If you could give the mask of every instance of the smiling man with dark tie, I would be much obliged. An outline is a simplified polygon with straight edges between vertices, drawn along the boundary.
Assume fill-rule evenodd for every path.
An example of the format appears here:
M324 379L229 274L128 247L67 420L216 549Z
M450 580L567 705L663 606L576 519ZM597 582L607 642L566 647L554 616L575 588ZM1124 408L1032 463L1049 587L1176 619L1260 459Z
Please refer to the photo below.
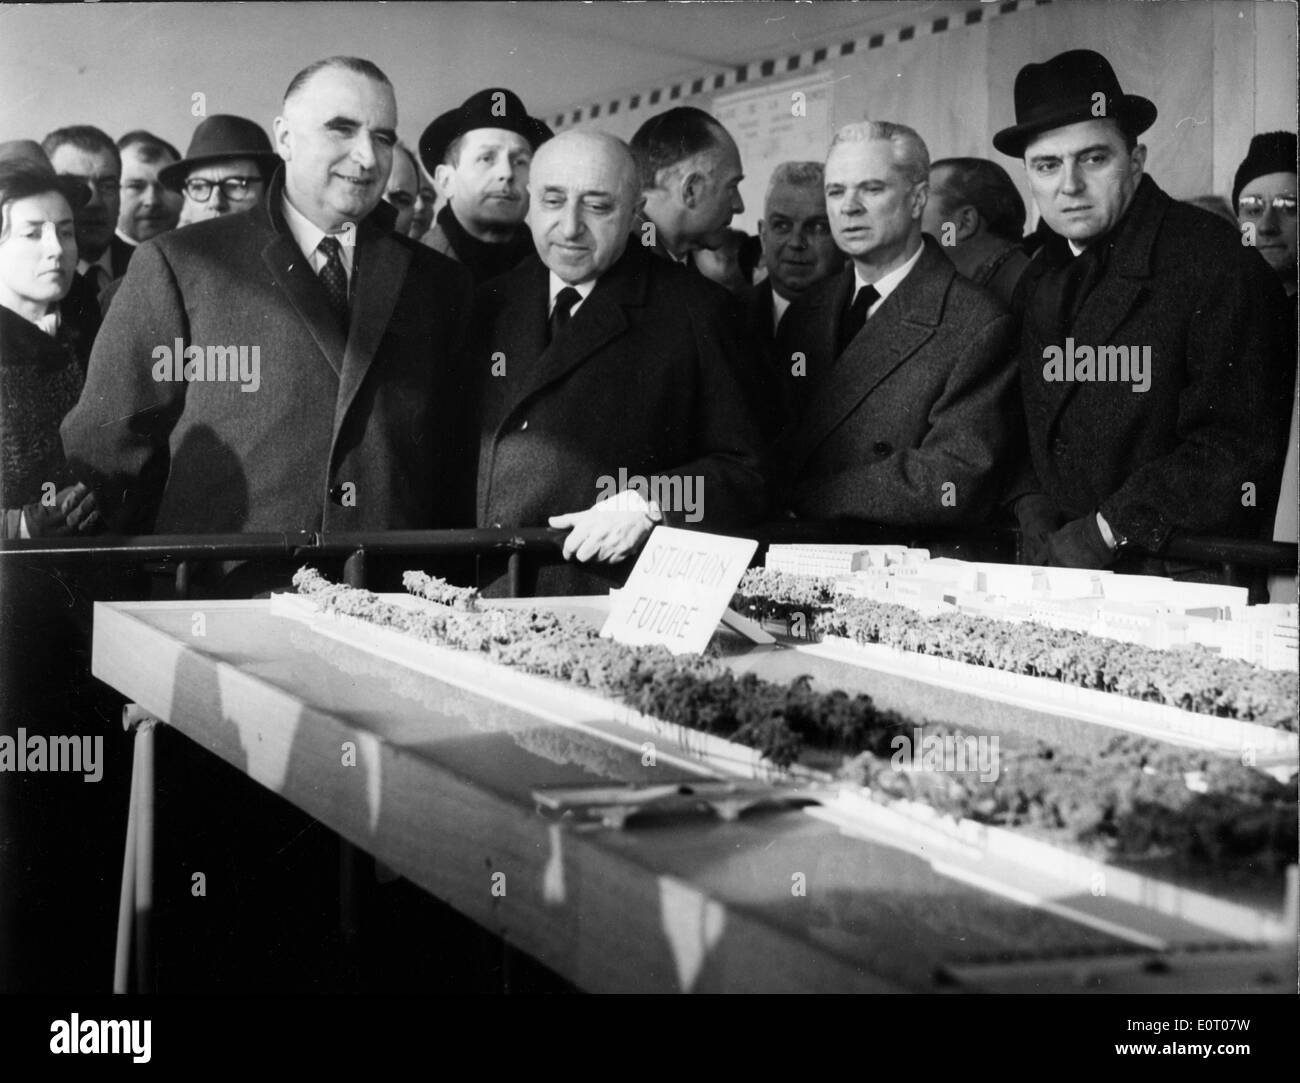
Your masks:
M66 449L103 495L107 514L118 528L173 533L404 529L452 525L456 515L444 497L455 451L447 435L449 361L462 333L469 292L468 274L451 260L391 231L392 209L380 201L392 162L397 120L393 87L369 61L338 57L315 63L292 80L274 128L282 165L256 209L174 230L140 246L96 344L83 397L63 426Z

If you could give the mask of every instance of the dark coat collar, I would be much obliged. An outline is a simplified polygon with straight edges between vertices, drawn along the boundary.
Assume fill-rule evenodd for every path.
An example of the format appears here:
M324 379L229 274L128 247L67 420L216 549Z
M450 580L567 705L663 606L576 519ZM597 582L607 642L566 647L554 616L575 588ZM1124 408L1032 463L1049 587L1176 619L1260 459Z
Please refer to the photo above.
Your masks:
M957 272L933 238L923 234L923 251L916 265L840 354L836 357L836 339L841 318L855 288L855 276L852 264L801 303L811 313L803 319L813 329L812 356L826 359L822 373L812 373L814 383L799 417L778 440L778 458L787 460L792 471L796 471L823 440L850 415L881 382L923 346L943 321L946 299Z
M492 343L493 350L502 350L523 371L511 383L512 388L501 424L528 399L591 359L596 353L630 327L625 309L645 305L649 276L657 271L653 257L632 236L622 256L598 281L559 340L547 346L549 286L549 270L538 256L529 257L521 267L487 288L504 296L498 324L499 333Z
M323 355L341 381L335 420L336 429L363 381L391 317L412 258L411 250L391 233L396 212L382 201L357 227L351 308L347 338L329 307L324 288L294 239L283 212L284 168L274 174L264 204L253 211L272 235L262 252L262 258L311 333Z

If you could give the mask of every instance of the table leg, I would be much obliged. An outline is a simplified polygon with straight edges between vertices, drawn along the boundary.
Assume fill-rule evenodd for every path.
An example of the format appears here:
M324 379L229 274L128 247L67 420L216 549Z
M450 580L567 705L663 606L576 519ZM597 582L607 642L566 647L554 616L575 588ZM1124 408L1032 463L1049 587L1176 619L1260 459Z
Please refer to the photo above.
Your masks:
M152 903L154 843L156 720L150 718L138 723L135 742L135 765L133 775L139 781L136 806L137 827L135 842L136 855L135 876L135 951L138 992L153 993L155 981L152 946Z
M137 775L133 768L132 772L121 884L116 945L113 990L115 994L129 993L130 973L130 962L134 900L136 854L136 831Z
M127 704L123 712L123 727L134 734L133 760L115 955L114 993L127 993L130 988L130 962L134 946L136 992L153 992L152 909L156 731L157 721L136 704Z

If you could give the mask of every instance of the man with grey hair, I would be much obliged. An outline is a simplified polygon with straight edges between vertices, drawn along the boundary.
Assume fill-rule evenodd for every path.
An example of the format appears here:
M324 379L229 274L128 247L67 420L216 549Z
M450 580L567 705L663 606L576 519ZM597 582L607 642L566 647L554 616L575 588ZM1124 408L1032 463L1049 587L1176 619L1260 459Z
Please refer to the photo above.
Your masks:
M85 393L61 430L68 456L104 495L105 514L117 529L168 534L410 529L467 524L448 504L447 480L466 467L446 435L462 408L446 385L468 307L470 284L463 267L393 231L394 211L382 199L396 144L397 109L392 85L374 64L354 57L333 57L305 68L291 83L274 126L281 166L257 207L162 234L137 250L91 355ZM223 595L270 586L241 573L239 584L220 583Z
M481 390L481 410L464 410L480 420L478 524L484 526L567 528L565 566L536 569L524 592L549 595L602 593L625 579L633 555L657 522L719 530L741 529L764 512L758 434L739 350L729 325L729 297L657 259L628 232L642 199L636 169L626 145L610 135L570 130L540 145L531 165L529 222L537 256L478 290L472 323L476 340L470 354ZM503 566L487 573L489 591L504 585Z
M905 528L981 523L995 500L1013 412L1012 321L995 299L959 276L935 239L923 235L921 222L928 195L929 156L924 143L912 128L890 122L868 121L843 127L835 136L826 161L824 187L831 234L852 265L836 277L821 282L791 304L778 335L778 357L791 389L793 416L772 449L775 496L782 508L812 519L854 518Z

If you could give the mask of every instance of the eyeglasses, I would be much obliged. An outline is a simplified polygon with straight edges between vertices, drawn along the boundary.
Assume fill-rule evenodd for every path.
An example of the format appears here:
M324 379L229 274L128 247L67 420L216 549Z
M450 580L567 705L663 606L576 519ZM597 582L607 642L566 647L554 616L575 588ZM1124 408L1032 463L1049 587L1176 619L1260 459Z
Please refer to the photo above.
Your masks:
M1238 205L1239 213L1242 217L1253 219L1262 217L1270 205L1275 211L1292 217L1296 217L1297 207L1297 197L1292 195L1278 195L1269 200L1264 197L1251 195L1240 197Z
M184 193L197 202L206 202L210 197L214 188L219 187L226 198L232 202L242 202L254 197L257 193L253 186L259 186L263 183L260 177L231 176L217 181L199 178L189 179L183 185Z

